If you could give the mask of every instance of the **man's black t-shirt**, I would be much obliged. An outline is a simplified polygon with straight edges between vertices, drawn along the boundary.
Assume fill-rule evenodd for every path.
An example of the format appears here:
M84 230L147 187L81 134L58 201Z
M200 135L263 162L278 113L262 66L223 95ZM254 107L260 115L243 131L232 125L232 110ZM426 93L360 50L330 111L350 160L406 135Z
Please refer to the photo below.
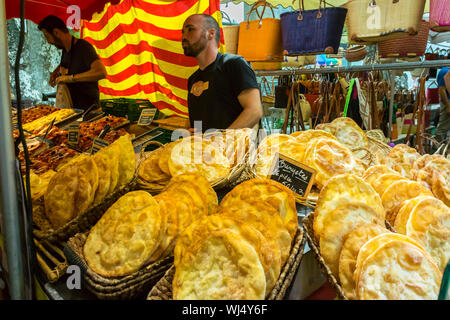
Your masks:
M67 52L63 49L60 66L68 69L68 75L83 73L89 71L92 63L99 58L93 46L88 42L82 39L78 39L75 44L73 37L71 50ZM93 104L99 102L99 94L98 82L84 82L66 83L70 92L74 108L85 109L89 108Z
M202 121L202 128L203 132L208 129L225 129L230 126L243 110L239 102L237 97L243 90L251 88L258 88L258 86L255 75L249 64L241 56L230 54L224 54L218 53L216 60L203 70L198 69L188 80L188 106L190 122L191 127L194 128L194 121Z

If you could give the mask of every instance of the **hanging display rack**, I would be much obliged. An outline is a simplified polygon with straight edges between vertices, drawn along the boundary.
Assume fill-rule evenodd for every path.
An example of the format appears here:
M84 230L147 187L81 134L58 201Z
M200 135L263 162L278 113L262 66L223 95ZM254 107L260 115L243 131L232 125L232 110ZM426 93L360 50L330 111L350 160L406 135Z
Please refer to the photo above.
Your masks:
M450 59L445 60L437 60L417 62L405 62L381 64L373 64L352 66L342 67L338 66L332 67L306 67L294 69L282 70L259 71L255 71L255 76L269 76L288 75L311 74L336 73L357 72L364 72L388 70L407 70L419 68L431 68L450 67Z

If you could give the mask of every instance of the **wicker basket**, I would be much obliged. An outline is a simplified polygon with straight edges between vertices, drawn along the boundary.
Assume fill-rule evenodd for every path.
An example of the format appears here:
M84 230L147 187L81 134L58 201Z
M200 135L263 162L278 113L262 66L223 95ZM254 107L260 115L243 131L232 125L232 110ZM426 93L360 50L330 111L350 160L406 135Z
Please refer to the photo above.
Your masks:
M212 187L216 190L218 190L235 185L240 181L248 180L247 174L243 172L246 170L249 159L249 151L243 157L242 161L231 168L230 172L227 176L221 177L213 181L209 181ZM138 176L137 177L137 186L139 189L147 191L152 194L158 194L162 192L169 181L165 182L155 183L150 183L145 181ZM141 152L138 158L137 165L137 172L139 172L139 168L143 161L149 157L152 152L145 152L145 147L150 144L156 144L160 146L160 147L164 147L164 145L158 142L154 141L150 141L142 146Z
M84 272L83 280L86 288L98 298L104 300L116 300L131 299L144 296L151 288L164 274L170 267L173 263L173 256L167 257L161 260L146 266L131 274L123 277L107 278L97 274L87 265L83 252L83 247L87 238L87 234L78 233L67 241L64 251L68 260L74 264L78 265Z
M33 208L33 221L36 225L33 231L35 236L39 239L46 240L51 242L64 241L78 233L84 232L94 225L99 220L106 210L122 196L135 189L136 181L136 174L130 182L103 200L103 202L95 206L91 206L86 212L73 219L61 227L55 230L45 214L45 209L42 201L40 204Z
M390 146L383 142L370 136L366 136L368 137L369 146L369 150L375 155L375 164L379 164L380 162L379 160L383 158L388 157L387 156L392 148Z
M67 260L63 252L63 245L60 243L50 243L47 241L40 241L34 238L34 243L36 250L36 255L37 261L39 266L45 274L47 278L47 280L51 283L55 282L61 278L66 272L68 265Z
M321 271L323 272L334 289L339 299L348 300L339 282L336 278L331 272L325 261L320 253L320 247L318 242L314 233L313 225L314 221L314 212L310 212L305 218L304 216L302 223L305 230L306 236L309 246L312 250L319 264ZM394 232L394 230L389 223L390 222L385 221L387 229Z
M420 57L424 55L427 47L430 24L426 21L422 21L420 30L418 34L413 36L407 35L393 39L390 39L378 42L378 50L379 56L383 58L390 57Z
M303 229L299 228L294 239L290 255L280 274L279 278L271 292L267 298L269 300L281 300L285 297L287 290L291 284L299 266L302 258L306 240ZM172 283L175 272L175 267L171 267L151 290L148 295L147 300L172 300Z

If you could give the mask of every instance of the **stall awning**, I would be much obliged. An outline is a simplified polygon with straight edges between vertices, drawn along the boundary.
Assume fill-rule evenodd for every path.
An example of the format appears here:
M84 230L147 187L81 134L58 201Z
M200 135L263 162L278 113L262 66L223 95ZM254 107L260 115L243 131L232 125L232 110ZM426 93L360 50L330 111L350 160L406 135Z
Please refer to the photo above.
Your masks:
M285 8L292 6L296 11L299 7L299 0L295 0L293 3L293 0L267 0L267 2L275 6L280 5ZM305 9L309 10L312 9L317 9L319 5L320 0L304 0ZM329 6L340 6L349 1L347 0L326 0L326 4ZM244 2L248 4L253 4L259 0L221 0L221 3L225 3L232 2L236 4ZM425 12L429 12L429 0L427 0L425 8Z
M91 20L93 13L100 12L104 9L105 4L110 2L116 4L120 2L120 0L25 0L25 18L32 21L37 24L44 18L49 15L55 15L65 21L72 16L73 12L67 9L72 5L78 6L80 9L80 13L81 19ZM20 17L20 0L5 0L6 8L6 18L8 19Z
M198 67L197 61L193 58L184 56L181 41L181 29L186 18L193 14L202 13L213 15L221 26L219 0L189 0L177 1L137 0L123 0L117 5L107 4L102 12L94 15L90 21L84 21L81 30L81 37L88 41L95 47L105 66L108 74L107 78L99 82L100 91L102 99L125 97L140 99L149 99L159 110L168 115L188 116L187 101L187 79Z

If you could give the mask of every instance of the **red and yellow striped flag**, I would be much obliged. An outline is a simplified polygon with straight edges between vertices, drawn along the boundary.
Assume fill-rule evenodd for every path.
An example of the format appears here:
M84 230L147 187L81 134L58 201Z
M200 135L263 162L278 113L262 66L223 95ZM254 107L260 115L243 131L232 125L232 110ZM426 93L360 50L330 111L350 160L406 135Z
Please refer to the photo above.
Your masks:
M170 1L144 0L122 0L118 5L107 4L102 12L94 15L90 21L82 21L81 36L95 47L106 68L108 74L107 78L99 82L101 99L124 97L136 99L147 99L155 105L159 110L168 115L188 116L187 101L187 79L198 67L196 59L184 56L181 41L181 29L186 18L193 14L202 13L211 15L218 21L221 29L220 0L192 0ZM224 51L222 34L220 52Z

